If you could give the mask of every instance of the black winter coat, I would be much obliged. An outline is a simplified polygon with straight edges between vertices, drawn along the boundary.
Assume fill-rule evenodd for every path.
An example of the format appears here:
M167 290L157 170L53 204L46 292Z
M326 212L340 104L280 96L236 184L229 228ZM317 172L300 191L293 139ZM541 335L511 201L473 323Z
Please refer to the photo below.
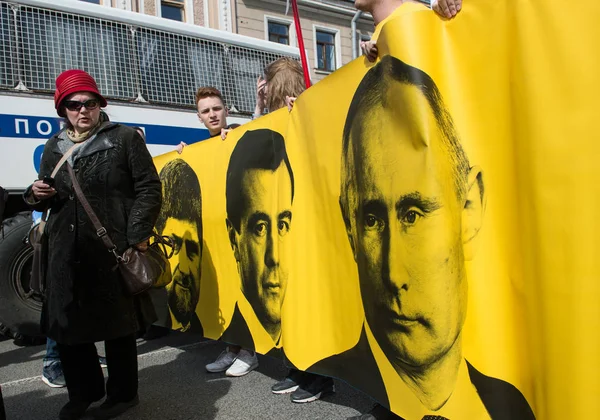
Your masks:
M147 293L134 297L126 296L116 264L115 256L108 251L96 234L96 230L76 197L65 163L55 177L56 195L47 201L31 206L40 211L50 204L50 215L45 231L48 236L48 254L46 280L46 297L42 311L42 330L57 342L70 345L108 340L132 334L144 324L152 323L156 318ZM83 144L72 159L74 171L86 197L120 253L150 237L161 207L162 194L160 181L152 159L143 140L134 129L114 123L102 123L100 130ZM50 175L63 154L65 145L71 144L64 131L50 138L45 146L40 169L40 179Z

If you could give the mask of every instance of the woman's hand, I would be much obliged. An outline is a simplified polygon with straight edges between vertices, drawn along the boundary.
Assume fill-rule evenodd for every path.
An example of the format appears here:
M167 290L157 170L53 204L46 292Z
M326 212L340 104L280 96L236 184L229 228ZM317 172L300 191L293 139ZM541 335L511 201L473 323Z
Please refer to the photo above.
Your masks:
M286 104L289 112L291 112L297 98L295 97L286 96L285 101L286 99Z
M462 7L462 0L433 0L431 5L433 10L439 15L446 18L451 19L456 16Z
M221 131L221 138L222 140L226 140L228 133L232 130L227 128L222 128Z
M32 191L35 199L40 200L45 200L50 198L58 192L53 188L42 181L38 180L33 183L32 187Z
M361 41L360 45L363 53L370 62L374 62L377 58L378 54L378 49L376 43L372 41Z
M147 251L148 247L148 240L146 240L139 243L134 246L138 251L143 252Z
M184 142L180 142L179 146L178 144L177 146L175 150L176 150L178 154L182 154L184 147L185 147L188 145Z
M260 76L257 81L257 89L256 98L255 115L261 115L263 111L266 106L266 81Z

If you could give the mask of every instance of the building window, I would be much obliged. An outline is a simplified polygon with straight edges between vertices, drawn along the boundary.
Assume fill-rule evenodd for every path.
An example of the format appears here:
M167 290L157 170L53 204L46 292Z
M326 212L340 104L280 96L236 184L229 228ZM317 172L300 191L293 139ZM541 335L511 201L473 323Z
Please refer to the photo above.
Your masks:
M161 16L164 18L183 22L185 19L185 7L184 0L161 0Z
M101 0L80 0L88 3L97 4L101 4Z
M320 30L316 30L316 43L317 69L325 71L334 71L336 68L336 57L335 34L333 33Z
M290 25L278 22L268 21L268 41L275 42L281 44L290 45Z

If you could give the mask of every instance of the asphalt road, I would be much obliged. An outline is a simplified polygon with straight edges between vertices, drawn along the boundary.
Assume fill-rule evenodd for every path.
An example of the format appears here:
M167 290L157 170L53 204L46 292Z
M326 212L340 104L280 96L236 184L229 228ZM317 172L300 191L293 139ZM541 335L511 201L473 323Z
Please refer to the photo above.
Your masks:
M140 405L123 414L119 419L170 420L186 420L190 419L211 420L297 419L302 420L317 419L338 420L368 410L373 402L366 396L340 381L336 381L336 393L316 402L307 404L293 404L286 395L275 395L270 392L270 386L285 376L286 371L280 361L259 355L259 368L242 378L229 378L222 374L207 373L204 366L214 360L224 348L224 344L194 336L175 332L163 338L148 342L138 340L139 382ZM66 389L51 389L41 381L42 358L45 352L45 346L17 347L12 340L0 338L0 384L6 408L7 420L34 420L57 419L59 410L67 401ZM99 352L103 354L103 347L99 345Z

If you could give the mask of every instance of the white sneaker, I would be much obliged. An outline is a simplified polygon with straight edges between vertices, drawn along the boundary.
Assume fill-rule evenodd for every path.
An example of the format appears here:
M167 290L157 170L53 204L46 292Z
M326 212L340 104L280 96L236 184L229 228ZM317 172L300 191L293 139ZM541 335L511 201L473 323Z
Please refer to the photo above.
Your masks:
M234 362L228 370L227 368L226 374L227 376L236 377L244 376L257 367L258 367L258 360L255 352L250 353L250 352L242 348Z
M233 364L235 360L238 355L230 351L228 346L225 351L222 352L214 362L209 364L205 366L207 371L213 373L222 372L226 370Z

